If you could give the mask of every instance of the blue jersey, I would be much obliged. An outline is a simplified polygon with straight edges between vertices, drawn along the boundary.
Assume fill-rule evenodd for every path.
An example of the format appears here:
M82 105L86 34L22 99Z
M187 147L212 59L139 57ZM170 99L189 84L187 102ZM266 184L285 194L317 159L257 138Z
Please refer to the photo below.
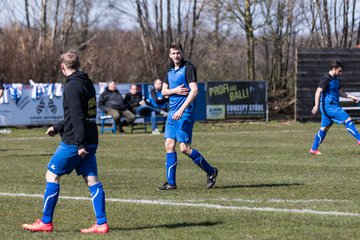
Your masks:
M319 86L318 87L323 89L323 90L320 97L320 102L328 104L334 104L339 105L339 91L341 87L340 86L340 82L338 78L330 75L331 74L325 74L320 80Z
M196 67L188 61L182 60L180 67L176 69L175 66L170 67L163 81L169 85L169 89L173 89L181 85L183 85L190 90L189 83L193 82L197 82ZM170 112L176 112L182 105L186 101L187 96L182 95L174 94L170 96ZM188 113L193 114L195 110L195 103L196 102L192 101L183 113Z

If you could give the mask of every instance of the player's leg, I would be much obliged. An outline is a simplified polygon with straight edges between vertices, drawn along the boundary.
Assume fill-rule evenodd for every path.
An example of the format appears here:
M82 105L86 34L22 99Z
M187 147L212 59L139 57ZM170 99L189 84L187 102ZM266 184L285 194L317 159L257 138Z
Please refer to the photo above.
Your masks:
M177 154L175 150L176 140L169 138L168 137L165 141L166 155L166 172L167 180L168 184L172 186L176 186L176 179L177 159Z
M60 176L48 170L47 169L46 178L46 187L44 195L43 208L43 213L42 222L46 224L47 223L51 223L53 219L53 216L57 202L60 192Z
M87 145L85 148L88 153L76 167L76 171L78 175L82 175L85 182L91 194L92 203L96 219L96 223L91 227L86 229L82 229L81 232L86 233L104 233L108 232L109 228L107 224L107 221L105 209L105 193L102 185L98 177L97 165L96 156L97 144Z
M185 143L181 142L180 144L179 142L180 147L180 151L186 155L193 160L194 163L198 166L204 171L206 172L207 176L207 188L211 188L215 185L217 174L218 176L218 169L210 165L210 164L204 157L200 152L195 149L191 148L190 144Z
M52 219L53 219L53 215L57 202L60 190L59 179L60 181L60 176L57 175L47 170L46 177L46 187L44 195L43 204L43 215L41 221L39 218L35 223L29 224L23 224L22 227L27 230L29 230L35 232L52 232L53 228Z
M313 144L310 150L310 153L314 155L321 155L320 151L318 150L319 146L324 140L328 131L332 125L333 123L332 121L330 124L324 127L320 127L319 131L315 135Z
M310 153L314 155L321 155L321 152L318 150L319 146L324 140L328 131L334 122L329 114L329 108L326 112L324 109L324 107L321 107L320 110L322 115L321 120L321 124L320 128L316 134L314 138L313 144L310 150Z
M84 180L88 187L91 194L92 203L96 219L96 223L89 228L84 229L80 229L82 233L105 233L109 231L109 227L107 223L106 213L105 208L105 193L103 189L103 187L97 176L83 176Z
M176 142L176 130L174 127L174 123L175 121L170 118L167 119L166 126L164 135L165 141L166 157L166 161L165 165L166 169L166 174L167 182L165 183L161 186L156 189L158 190L173 190L177 188L176 183L176 177L177 159L177 155L175 150Z
M344 122L344 124L347 130L353 137L357 139L357 142L360 146L360 136L359 132L356 127L354 123L352 121L350 117Z
M191 148L192 134L193 127L194 123L194 120L192 116L184 116L179 120L177 122L178 126L177 127L177 135L176 137L180 145L180 151L192 159L194 163L207 173L207 187L210 188L214 186L218 172L218 169L210 165L201 153L195 149Z
M44 195L43 206L43 215L41 220L39 220L32 224L24 224L22 228L32 231L52 231L53 225L52 226L53 216L59 195L60 191L60 185L59 183L61 176L72 171L81 159L78 155L78 150L77 146L61 143L57 149L51 159L48 165L48 169L46 173L46 186Z

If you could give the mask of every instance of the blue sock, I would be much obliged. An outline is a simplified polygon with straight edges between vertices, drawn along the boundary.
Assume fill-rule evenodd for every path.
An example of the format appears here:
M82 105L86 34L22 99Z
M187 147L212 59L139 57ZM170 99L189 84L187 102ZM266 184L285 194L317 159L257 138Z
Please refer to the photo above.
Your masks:
M352 135L358 140L360 140L360 135L356 127L355 128L355 124L350 120L351 121L345 122L345 125L348 132Z
M177 160L177 156L176 152L172 152L170 153L166 153L166 169L167 181L169 185L175 186L176 184L176 174Z
M102 184L99 182L94 185L90 187L89 188L92 198L92 202L96 218L97 224L100 225L106 223L107 221L105 210L105 193L103 189Z
M313 150L317 150L319 146L323 141L327 133L327 132L320 129L319 130L316 135L314 141L313 145L311 149Z
M215 170L214 169L206 160L196 149L192 149L192 153L188 156L193 160L194 163L204 170L207 174L207 175L211 175L213 174Z
M43 205L44 205L43 212L42 222L46 224L52 222L53 216L54 211L56 206L59 195L60 189L60 185L57 183L47 182L46 185L46 189L45 189Z

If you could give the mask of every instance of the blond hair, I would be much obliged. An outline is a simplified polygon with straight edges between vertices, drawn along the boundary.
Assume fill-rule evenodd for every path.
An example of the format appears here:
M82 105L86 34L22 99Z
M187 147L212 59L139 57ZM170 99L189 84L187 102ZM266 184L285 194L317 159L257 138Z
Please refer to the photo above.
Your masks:
M61 55L60 59L60 63L65 65L68 69L76 70L80 68L80 61L79 57L77 53L73 51L69 51Z

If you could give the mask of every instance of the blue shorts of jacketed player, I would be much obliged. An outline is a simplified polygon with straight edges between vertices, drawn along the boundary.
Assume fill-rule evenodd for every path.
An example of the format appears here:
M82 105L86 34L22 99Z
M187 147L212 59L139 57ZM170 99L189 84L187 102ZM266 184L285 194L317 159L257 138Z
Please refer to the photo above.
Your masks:
M184 113L180 119L178 120L173 120L172 117L174 113L169 112L167 119L164 136L165 140L167 138L175 139L174 140L181 143L191 144L192 138L192 132L194 124L194 118L192 114Z
M48 170L55 174L60 176L65 174L69 174L75 169L78 175L89 176L98 176L97 170L96 153L97 148L97 144L90 145L86 145L85 150L89 153L83 158L78 155L78 147L75 145L69 145L61 142L55 152L50 161L48 165Z
M341 124L345 122L349 117L349 115L338 105L337 104L321 103L320 109L321 115L322 113L321 127L325 127L330 125L334 122L338 124Z

